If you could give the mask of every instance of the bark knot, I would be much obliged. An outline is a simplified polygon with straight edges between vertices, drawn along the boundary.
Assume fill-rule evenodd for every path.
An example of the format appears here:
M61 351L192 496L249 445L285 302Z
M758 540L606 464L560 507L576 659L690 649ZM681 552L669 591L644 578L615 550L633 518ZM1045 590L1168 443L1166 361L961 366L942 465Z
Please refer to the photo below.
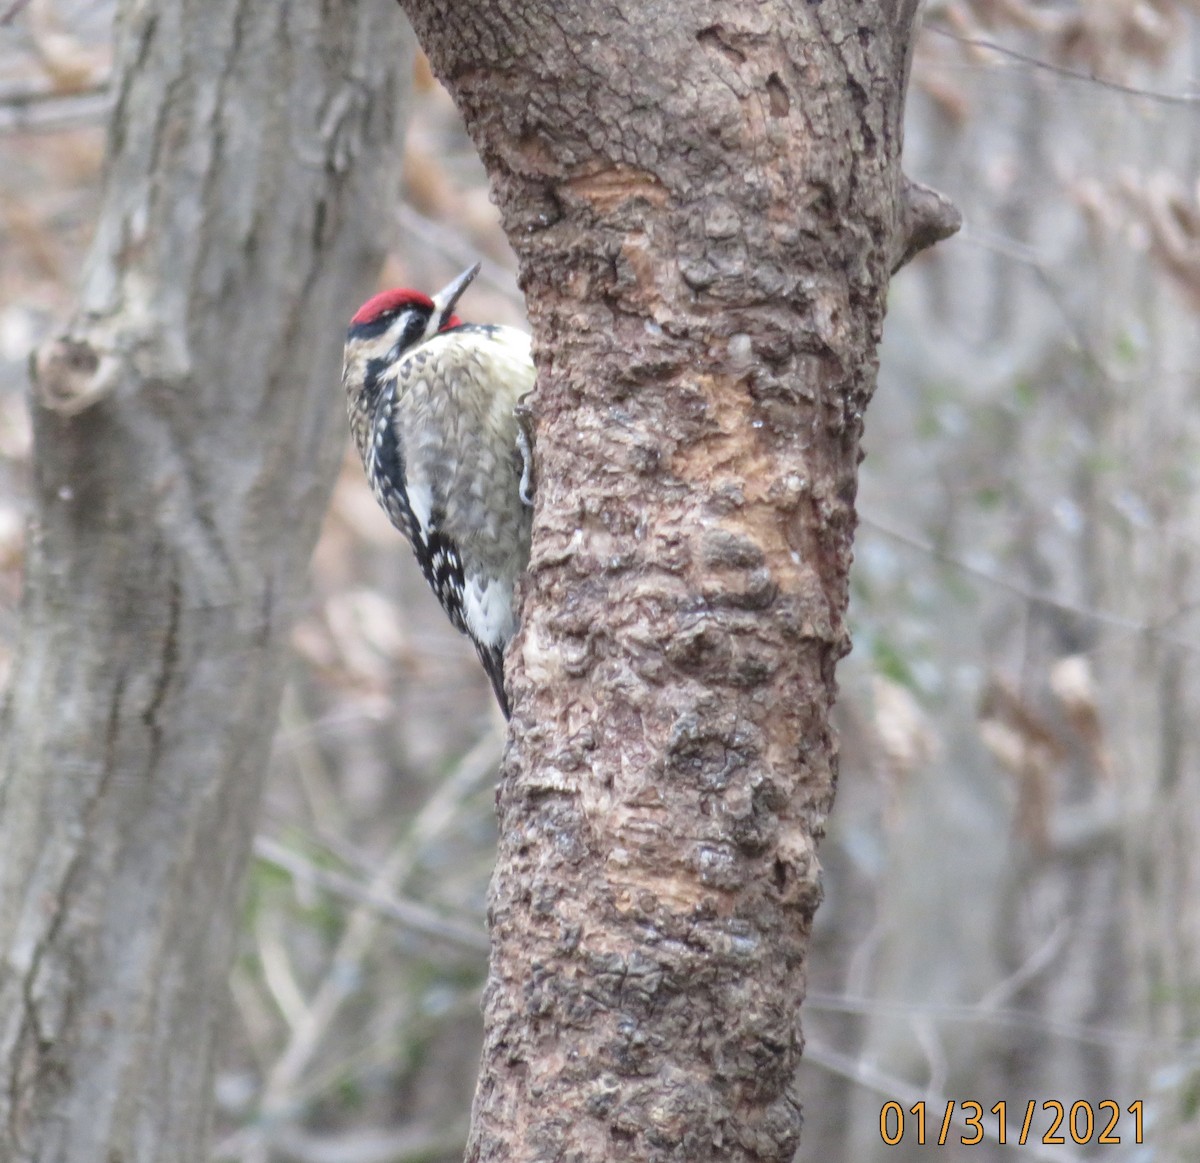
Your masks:
M77 415L109 395L119 382L120 362L115 353L98 346L88 339L78 339L71 336L59 336L36 349L31 356L30 371L36 402L45 408L64 416Z

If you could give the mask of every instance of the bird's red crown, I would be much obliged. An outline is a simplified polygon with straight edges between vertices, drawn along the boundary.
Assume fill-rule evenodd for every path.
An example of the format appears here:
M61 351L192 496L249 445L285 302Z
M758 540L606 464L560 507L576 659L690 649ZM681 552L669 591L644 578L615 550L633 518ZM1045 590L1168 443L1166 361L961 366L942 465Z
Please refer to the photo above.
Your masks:
M429 296L414 290L402 288L395 288L378 293L361 306L351 320L352 326L370 323L389 313L393 313L410 306L422 307L432 311L434 307L433 301Z

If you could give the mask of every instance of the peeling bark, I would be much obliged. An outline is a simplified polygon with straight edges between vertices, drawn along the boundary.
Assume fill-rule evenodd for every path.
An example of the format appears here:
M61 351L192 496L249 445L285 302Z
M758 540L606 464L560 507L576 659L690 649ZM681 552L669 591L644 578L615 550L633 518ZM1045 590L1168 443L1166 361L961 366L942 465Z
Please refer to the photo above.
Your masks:
M491 899L493 954L485 1005L486 1039L469 1155L472 1160L790 1160L799 1139L800 1105L792 1084L802 1045L798 1017L810 923L821 892L815 848L833 799L837 751L829 720L836 661L849 647L844 621L859 446L891 268L954 228L953 208L910 197L899 169L902 109L917 3L656 4L403 0L435 69L453 92L490 174L529 303L540 380L534 398L539 489L522 629L508 655L515 714L500 792L501 844Z
M239 895L279 693L283 649L344 436L338 386L341 330L324 322L346 317L381 261L377 224L398 150L402 30L388 5L253 5L240 0L152 0L122 5L105 200L74 320L33 358L35 488L18 655L0 729L0 1156L7 1161L82 1163L205 1159L215 1036L223 1014Z

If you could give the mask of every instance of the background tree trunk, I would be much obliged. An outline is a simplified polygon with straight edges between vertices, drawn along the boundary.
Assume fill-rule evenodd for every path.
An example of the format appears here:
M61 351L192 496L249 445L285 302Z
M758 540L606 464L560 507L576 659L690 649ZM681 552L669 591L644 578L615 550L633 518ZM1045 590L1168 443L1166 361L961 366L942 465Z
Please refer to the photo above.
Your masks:
M239 890L275 717L284 644L341 445L338 329L380 261L383 202L399 151L402 24L386 4L250 5L237 0L158 0L122 6L106 197L76 316L66 334L37 353L34 372L35 496L18 652L0 731L0 950L0 1158L49 1161L204 1159L215 1038L226 989Z
M791 1159L801 1123L793 1082L801 1046L798 1021L809 927L820 894L815 850L834 791L835 743L829 724L836 660L849 648L844 623L862 414L871 394L889 270L917 247L953 230L953 211L905 183L899 171L902 108L916 5L786 4L619 5L483 2L468 6L409 0L406 5L434 68L454 94L489 171L529 301L540 375L535 403L540 488L522 631L510 656L516 712L500 797L501 843L491 900L493 954L485 1007L486 1039L469 1155L473 1159Z

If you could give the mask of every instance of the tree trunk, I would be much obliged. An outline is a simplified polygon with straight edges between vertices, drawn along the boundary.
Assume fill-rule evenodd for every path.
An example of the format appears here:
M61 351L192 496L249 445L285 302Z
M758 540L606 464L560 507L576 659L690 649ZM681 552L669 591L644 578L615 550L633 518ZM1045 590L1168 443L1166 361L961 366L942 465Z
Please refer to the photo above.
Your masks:
M956 226L952 207L900 175L901 120L916 5L708 1L698 5L404 0L435 69L454 93L490 173L529 302L540 376L534 401L539 489L521 632L509 656L515 711L500 796L501 844L491 900L493 955L485 1005L486 1039L469 1155L472 1160L789 1160L799 1139L800 1107L792 1085L801 1047L798 1019L810 922L821 892L815 848L833 798L837 750L828 717L835 691L834 663L849 648L844 622L862 416L871 394L889 270Z
M34 358L35 495L17 662L0 729L0 950L0 1156L7 1161L185 1161L205 1159L215 1038L224 1003L238 899L279 692L283 650L341 445L340 326L377 268L400 131L398 82L403 32L393 9L381 4L255 5L235 0L150 0L121 6L106 196L76 315L67 331Z

